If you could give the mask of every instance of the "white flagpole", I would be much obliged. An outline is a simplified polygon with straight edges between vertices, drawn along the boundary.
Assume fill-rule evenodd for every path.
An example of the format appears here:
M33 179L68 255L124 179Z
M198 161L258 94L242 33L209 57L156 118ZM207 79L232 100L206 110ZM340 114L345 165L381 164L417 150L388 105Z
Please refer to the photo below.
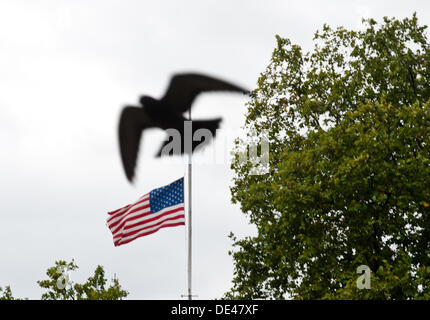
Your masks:
M188 171L187 169L188 175L188 300L192 300L192 261L192 139L191 142L191 148L190 152L188 156ZM188 115L189 121L191 121L191 107ZM192 138L192 129L191 131L191 140Z

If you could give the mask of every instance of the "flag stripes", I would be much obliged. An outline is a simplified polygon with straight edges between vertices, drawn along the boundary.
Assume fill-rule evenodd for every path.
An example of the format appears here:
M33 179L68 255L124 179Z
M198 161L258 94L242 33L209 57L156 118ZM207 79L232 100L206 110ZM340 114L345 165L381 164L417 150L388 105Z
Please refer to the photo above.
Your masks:
M140 197L136 202L123 207L114 211L108 212L109 216L107 220L107 224L112 233L115 246L126 244L136 239L156 232L162 228L185 225L183 190L183 178L164 187L156 189Z

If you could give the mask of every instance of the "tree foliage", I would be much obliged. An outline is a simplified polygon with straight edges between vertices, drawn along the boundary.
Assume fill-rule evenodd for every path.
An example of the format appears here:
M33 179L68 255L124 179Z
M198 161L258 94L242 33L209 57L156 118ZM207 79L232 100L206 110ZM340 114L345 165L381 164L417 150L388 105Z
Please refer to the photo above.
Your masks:
M363 299L407 299L430 298L430 49L425 26L420 26L415 15L401 20L385 18L379 25L374 19L364 20L362 30L333 29L326 25L315 33L313 51L304 53L300 47L279 36L270 64L260 77L250 100L245 126L249 136L238 141L232 168L236 173L232 189L232 201L240 204L242 210L257 228L257 235L239 239L231 234L234 244L233 256L235 267L233 285L226 298ZM270 173L262 175L250 175L253 163L240 160L240 147L260 133L266 135L270 142ZM371 268L371 289L358 290L356 269L362 264Z
M7 286L3 289L4 288L0 287L0 300L16 300L13 296L10 286Z
M69 273L79 268L73 260L70 262L60 260L55 262L55 265L47 269L46 275L48 276L48 279L37 281L40 287L47 290L41 296L41 300L119 300L128 296L128 292L122 289L118 279L114 278L111 285L107 286L107 280L105 277L105 272L103 267L99 265L95 270L93 276L89 277L85 283L74 283L70 278ZM0 286L0 300L20 300L13 297L10 286L6 286L4 290Z
M42 300L119 300L127 296L128 292L122 289L118 279L114 278L111 285L107 287L107 281L103 267L99 265L95 270L93 276L89 277L85 283L81 284L72 282L68 276L68 272L75 270L79 267L73 262L75 261L68 262L61 260L55 262L55 266L48 268L47 273L48 279L44 280L38 281L39 286L47 290L46 292L42 294Z

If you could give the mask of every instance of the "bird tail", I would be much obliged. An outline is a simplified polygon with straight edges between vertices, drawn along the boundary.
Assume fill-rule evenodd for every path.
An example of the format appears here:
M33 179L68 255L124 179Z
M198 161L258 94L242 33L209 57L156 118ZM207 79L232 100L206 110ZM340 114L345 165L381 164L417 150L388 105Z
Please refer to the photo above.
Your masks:
M216 131L219 127L219 125L222 119L221 118L217 118L212 120L192 120L192 129L193 135L192 148L193 152L199 150L208 144L216 135ZM168 141L164 141L156 156L159 157L161 156L162 152L167 145L172 142L173 139L169 139ZM185 137L182 130L182 137L180 153L181 154L185 153ZM195 133L200 129L206 129L210 131L211 137L208 138L204 132L200 132L200 135ZM169 155L174 155L172 154L178 155L179 153L174 150L170 150ZM199 141L194 141L195 138ZM199 148L196 150L197 146Z
M211 133L214 138L216 134L216 129L220 128L219 127L219 125L222 119L220 118L216 118L218 119L208 120L193 120L192 122L193 138L195 133L195 132L200 129L208 129Z

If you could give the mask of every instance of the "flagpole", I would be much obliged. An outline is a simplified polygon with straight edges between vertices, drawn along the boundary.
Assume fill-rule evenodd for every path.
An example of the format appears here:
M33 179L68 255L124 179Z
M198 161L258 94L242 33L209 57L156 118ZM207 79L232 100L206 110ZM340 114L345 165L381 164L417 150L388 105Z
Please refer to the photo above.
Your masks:
M188 156L188 171L187 169L188 175L188 300L192 300L192 150L192 139L191 142L191 148L190 152ZM191 121L191 107L188 114L189 121ZM191 134L192 136L192 129Z

